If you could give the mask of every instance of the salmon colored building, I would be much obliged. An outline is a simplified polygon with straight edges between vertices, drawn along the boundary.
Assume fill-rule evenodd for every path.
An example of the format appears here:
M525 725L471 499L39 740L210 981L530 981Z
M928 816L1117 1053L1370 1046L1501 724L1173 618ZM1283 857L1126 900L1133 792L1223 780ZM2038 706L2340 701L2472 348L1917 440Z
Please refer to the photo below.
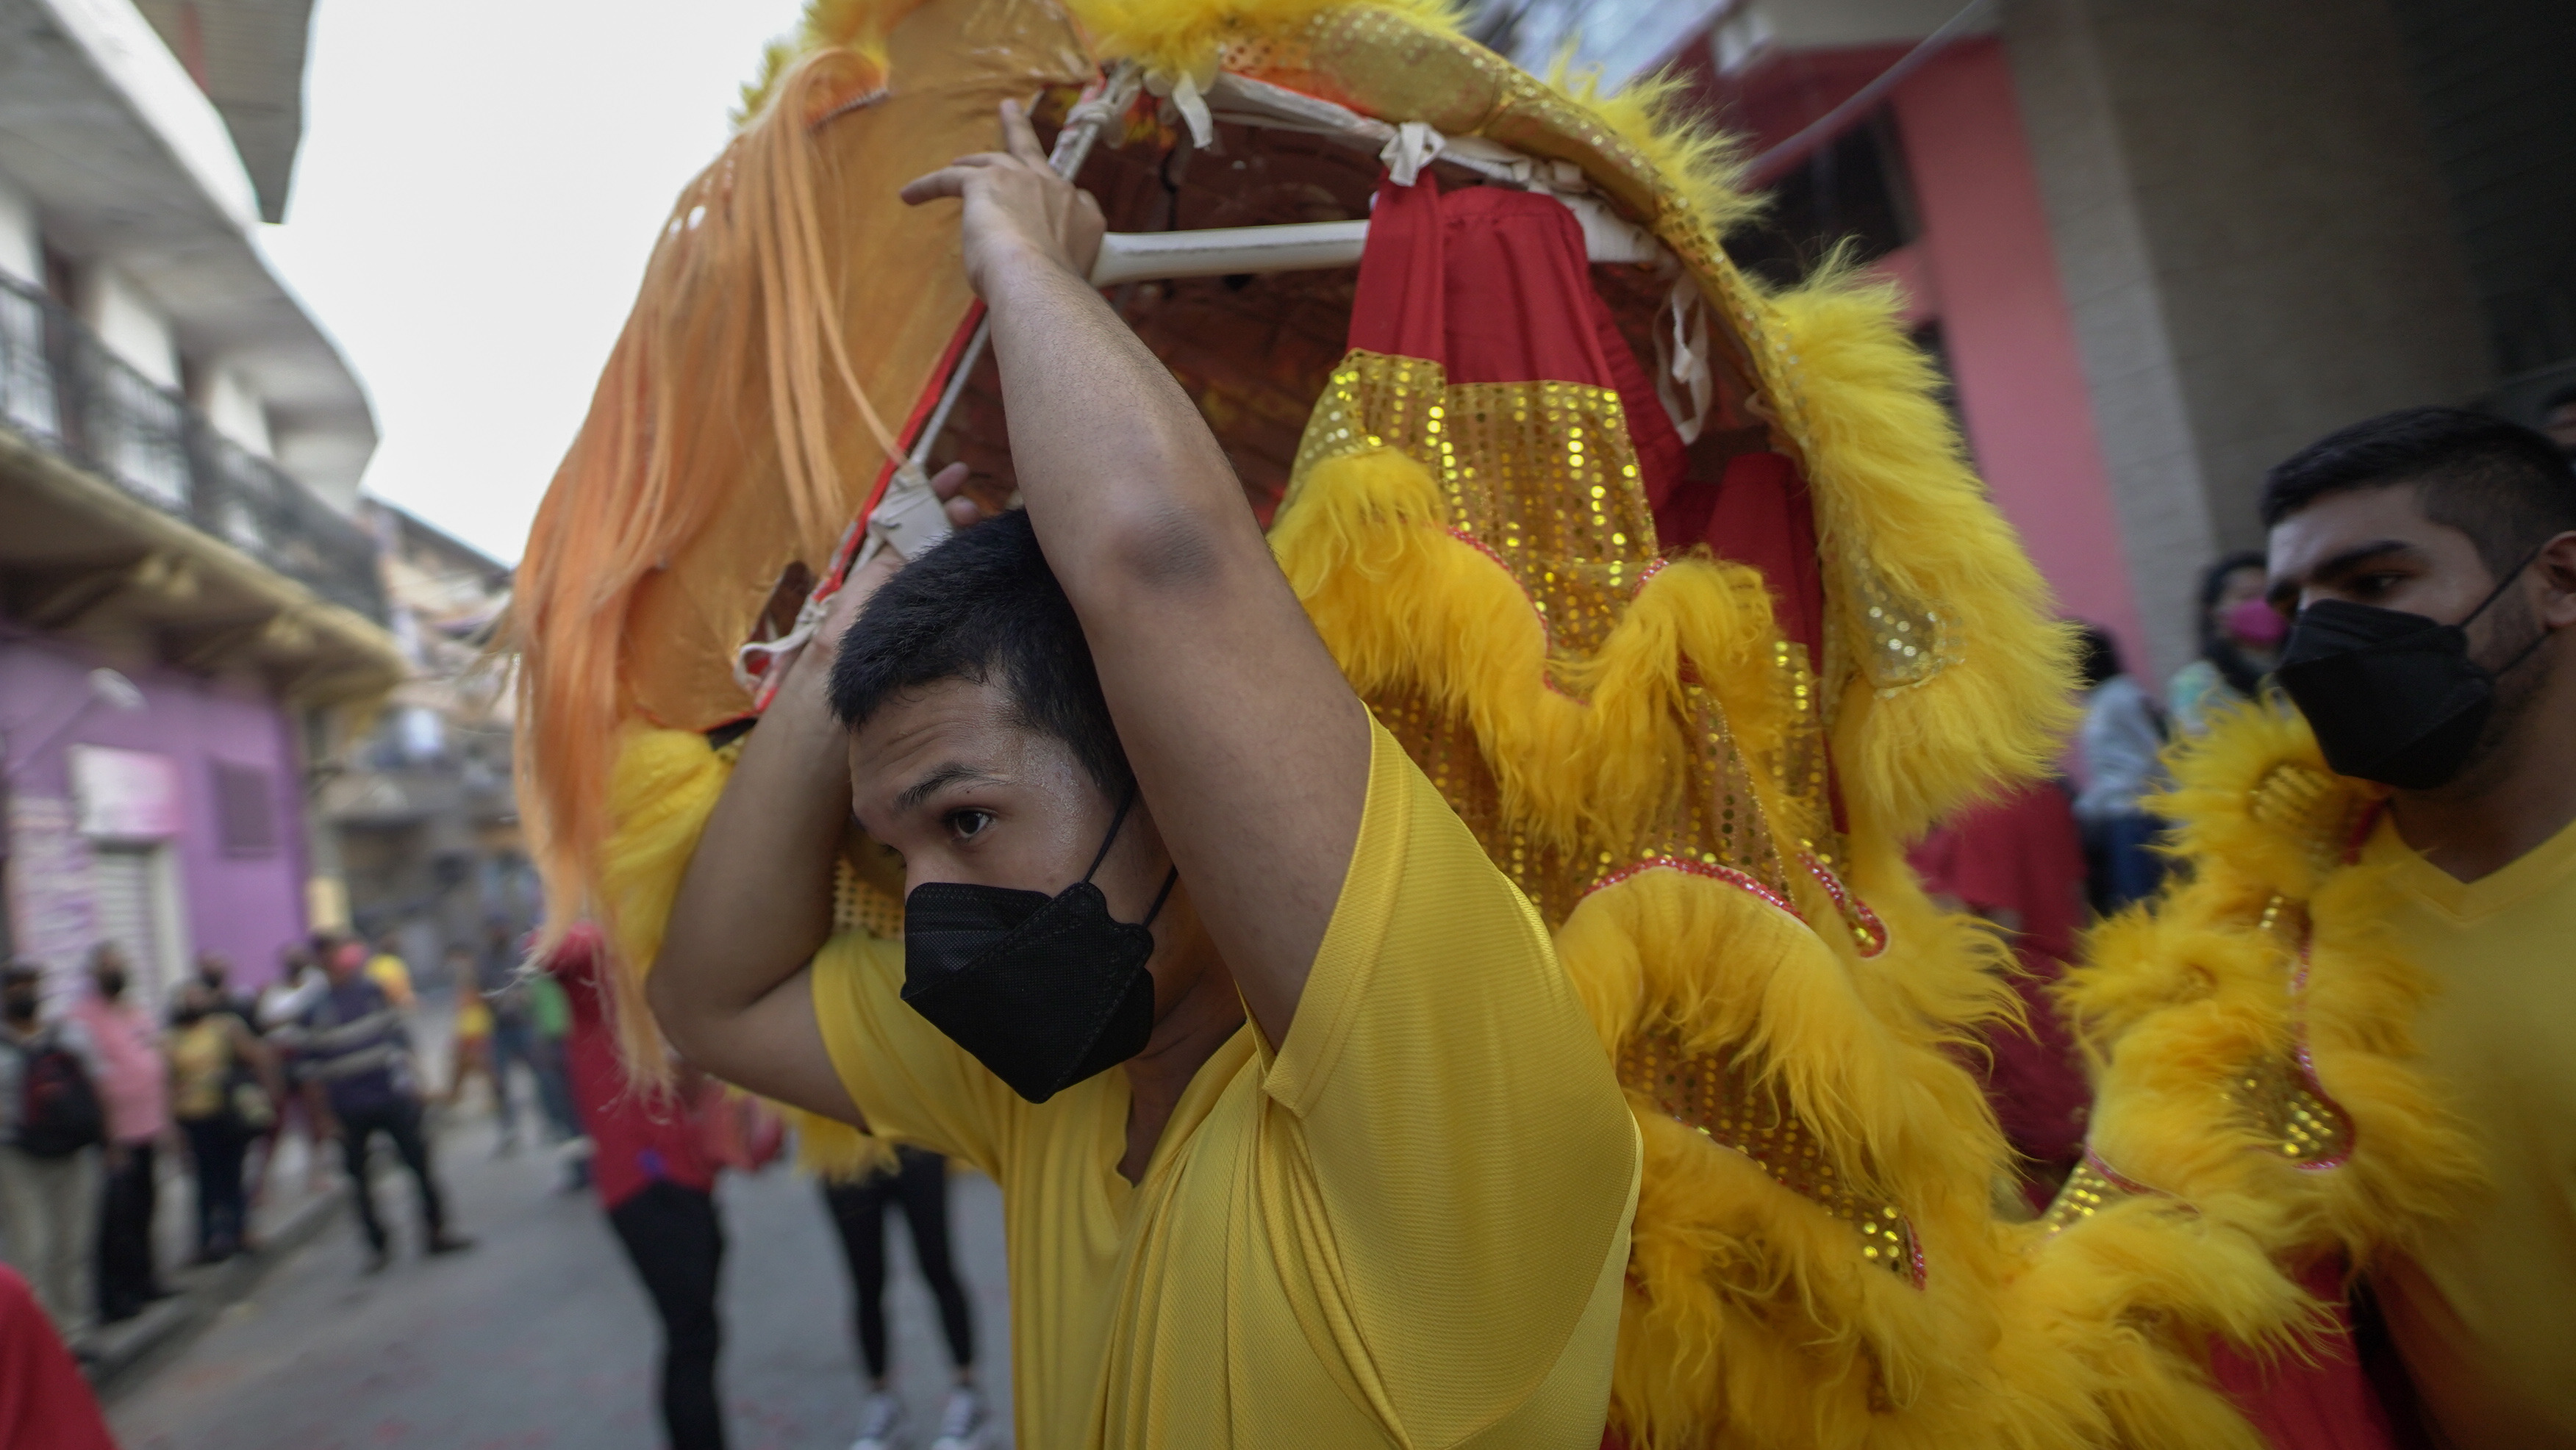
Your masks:
M1489 9L1485 33L1526 63L1575 38L1611 74L1663 65L1687 75L1700 103L1745 137L1775 209L1745 248L1781 279L1821 263L1837 242L1903 285L1922 340L1944 357L1975 463L2071 614L2111 626L2139 671L2160 680L2191 656L2196 576L2217 555L2261 541L2253 504L2265 468L2323 433L2376 412L2421 403L2482 404L2535 423L2541 399L2576 379L2576 98L2576 9L2530 0L2270 0L2262 6L2069 0L1745 0L1698 8L1599 0Z

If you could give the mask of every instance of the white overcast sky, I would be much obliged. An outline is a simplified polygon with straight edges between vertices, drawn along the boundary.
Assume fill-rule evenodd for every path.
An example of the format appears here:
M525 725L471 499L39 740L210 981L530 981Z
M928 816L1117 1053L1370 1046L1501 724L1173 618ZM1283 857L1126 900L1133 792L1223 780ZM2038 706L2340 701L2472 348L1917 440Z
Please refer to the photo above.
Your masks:
M579 423L672 197L723 146L738 85L755 71L763 42L793 28L798 0L445 0L436 5L320 0L308 73L305 132L286 223L266 228L263 243L369 387L382 437L363 486L506 562L516 563L538 500Z

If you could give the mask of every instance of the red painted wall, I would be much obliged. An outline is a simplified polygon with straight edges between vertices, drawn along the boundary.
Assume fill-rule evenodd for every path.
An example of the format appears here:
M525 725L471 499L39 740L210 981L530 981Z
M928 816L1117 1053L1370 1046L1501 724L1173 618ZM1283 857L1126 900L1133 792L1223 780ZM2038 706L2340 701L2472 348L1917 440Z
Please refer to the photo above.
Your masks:
M2057 593L2064 612L2110 627L2133 662L2144 662L2144 643L2083 371L2004 51L1994 38L1954 44L1898 87L1890 99L1923 232L1917 241L1877 265L1907 291L1909 323L1940 322L1969 442L1993 495ZM1686 46L1680 64L1720 123L1744 136L1754 153L1785 140L1882 73L1910 49L1901 45L1776 54L1737 76L1718 75L1705 45Z
M1998 40L1982 38L1955 45L1898 87L1891 99L1922 224L1922 236L1908 250L1933 294L1971 448L1998 505L2016 527L2068 613L2110 627L2132 661L2143 662L2143 636L2079 353L2005 55Z

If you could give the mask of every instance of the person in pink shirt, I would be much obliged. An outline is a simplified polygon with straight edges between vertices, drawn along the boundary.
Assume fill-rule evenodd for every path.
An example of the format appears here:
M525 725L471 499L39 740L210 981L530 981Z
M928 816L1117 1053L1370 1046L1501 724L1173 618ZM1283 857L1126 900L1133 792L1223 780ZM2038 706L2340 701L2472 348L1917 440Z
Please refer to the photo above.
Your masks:
M124 953L113 943L101 943L93 950L90 968L94 991L72 1009L91 1039L99 1066L95 1086L106 1114L107 1138L97 1246L96 1285L100 1322L112 1323L133 1317L152 1301L169 1296L159 1281L150 1238L155 1211L154 1146L170 1125L166 1060L160 1048L160 1026L150 1011L130 998L130 971Z

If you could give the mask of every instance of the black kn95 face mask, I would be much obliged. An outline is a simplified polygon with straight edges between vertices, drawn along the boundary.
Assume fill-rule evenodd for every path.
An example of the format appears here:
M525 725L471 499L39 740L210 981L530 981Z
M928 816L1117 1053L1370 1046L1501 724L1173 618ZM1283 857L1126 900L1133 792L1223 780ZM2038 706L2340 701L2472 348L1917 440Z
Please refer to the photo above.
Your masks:
M1104 895L1092 881L1135 799L1131 788L1083 879L1056 894L966 883L927 883L910 891L905 900L905 981L900 998L1027 1100L1034 1104L1135 1056L1147 1043L1153 1024L1153 981L1146 967L1154 946L1149 927L1178 879L1173 870L1141 923L1113 921Z
M2491 716L2498 676L2520 664L2549 636L2546 627L2499 670L2489 670L2471 658L2465 628L2495 603L2530 564L2528 558L2459 623L2445 625L2418 614L2337 600L2321 600L2298 612L2274 676L2308 721L2330 766L2339 774L2412 790L2436 789L2454 779L2467 763Z

